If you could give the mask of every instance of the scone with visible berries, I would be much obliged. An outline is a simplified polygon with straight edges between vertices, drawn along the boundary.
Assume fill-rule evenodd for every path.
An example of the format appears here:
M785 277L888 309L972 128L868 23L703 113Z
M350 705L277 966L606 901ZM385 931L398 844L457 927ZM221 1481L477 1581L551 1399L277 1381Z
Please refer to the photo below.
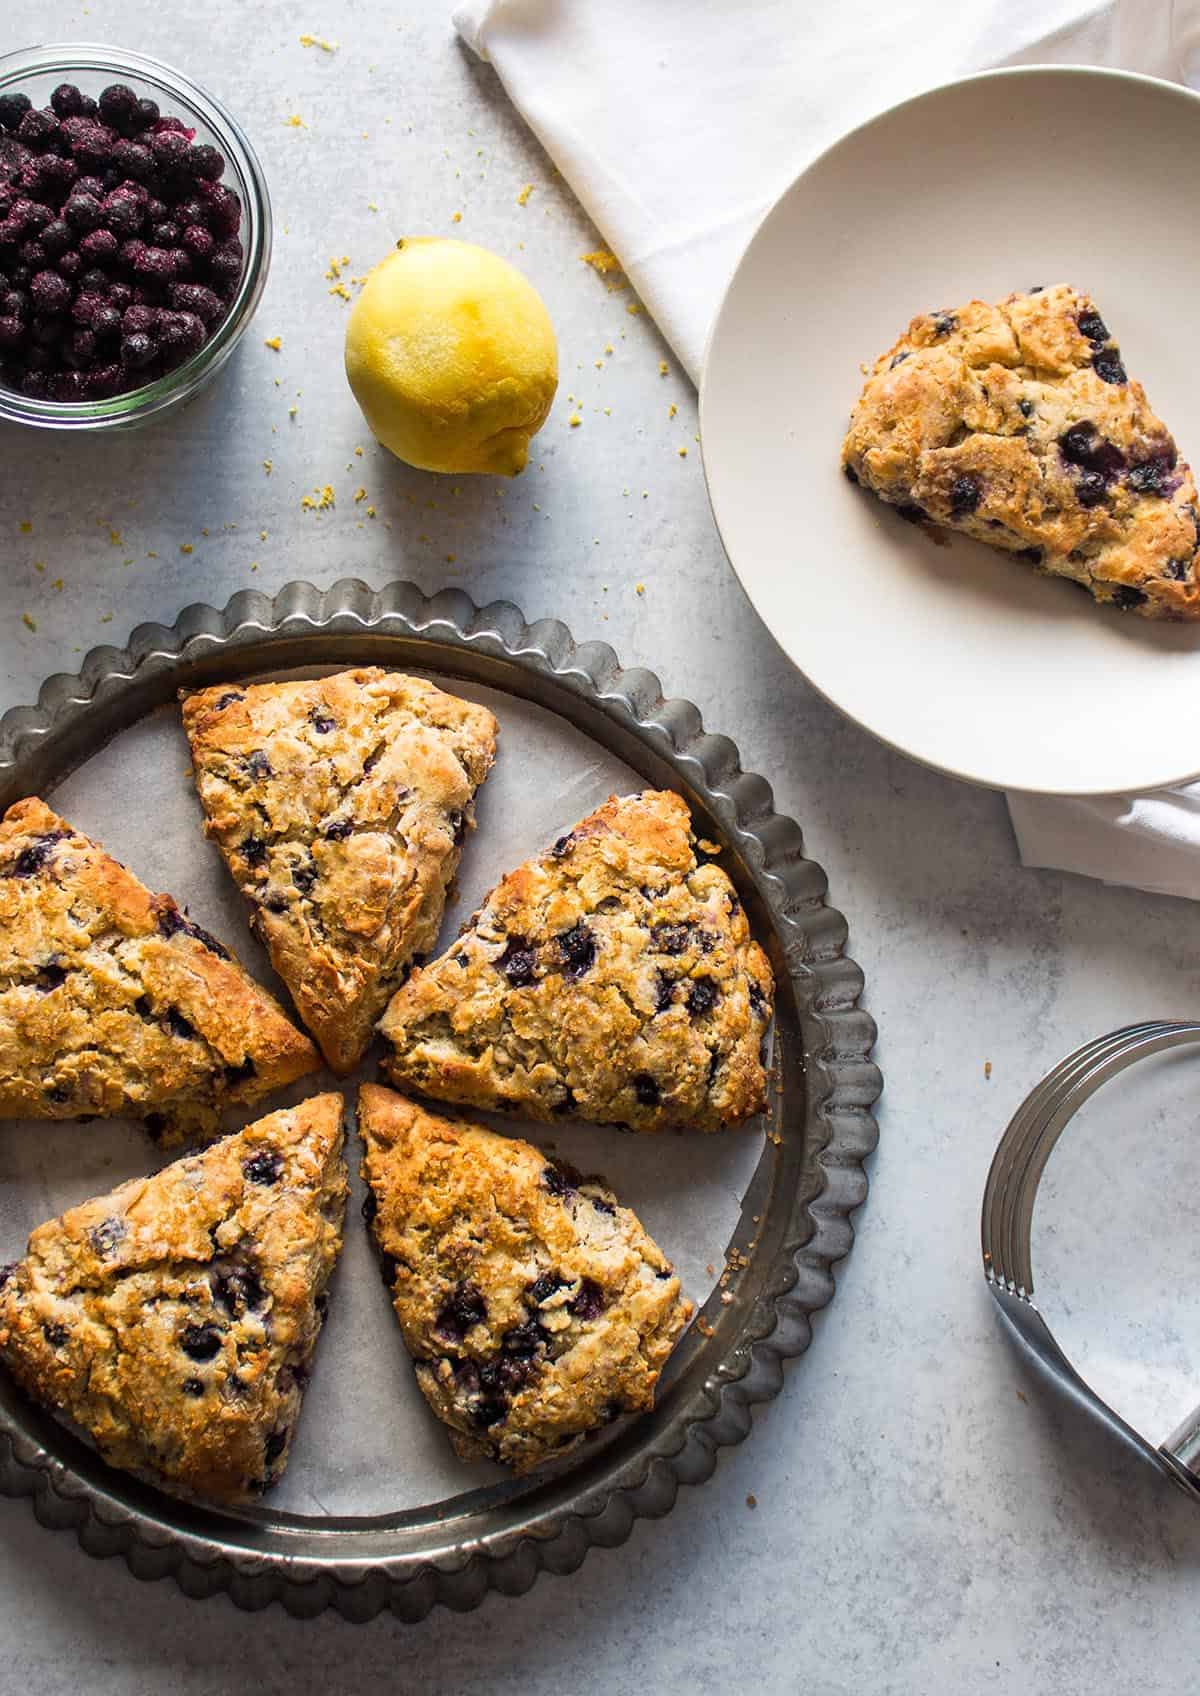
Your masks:
M252 924L334 1072L345 1075L362 1057L377 1019L412 964L432 951L465 836L473 826L473 798L493 762L497 724L488 709L455 697L418 678L366 668L314 680L211 688L183 698L183 714L208 833L218 842L237 884L253 908Z
M325 1307L325 1289L339 1254L347 1186L340 1095L326 1094L269 1116L202 1152L70 1210L32 1233L24 1260L0 1269L0 1360L27 1393L88 1433L107 1463L194 1497L225 1503L250 1499L277 1481L284 1469Z
M581 1179L528 1145L464 1121L437 1116L386 1089L364 1084L359 1095L359 1128L366 1149L362 1172L370 1186L368 1214L420 1389L463 1459L493 1458L523 1473L576 1447L588 1433L618 1417L651 1408L659 1375L693 1311L669 1263L635 1217L598 1179Z
M1098 600L1154 619L1200 618L1200 513L1193 475L1164 423L1152 412L1141 384L1128 375L1117 347L1090 297L1064 284L915 318L899 341L877 360L856 406L841 453L845 472L915 523L927 519L1016 555L1042 571L1079 582Z
M214 937L186 918L169 895L153 895L128 870L36 798L13 805L0 822L0 1117L70 1118L84 1115L140 1117L163 1140L216 1132L222 1108L256 1101L318 1067L317 1051Z
M652 1131L678 1126L713 1132L760 1112L765 1104L765 1073L761 1050L771 1014L772 973L725 871L697 861L688 807L673 793L649 791L625 798L612 797L540 857L504 877L448 953L413 975L394 997L379 1027L391 1049L383 1070L395 1083L439 1099L548 1120L564 1116Z

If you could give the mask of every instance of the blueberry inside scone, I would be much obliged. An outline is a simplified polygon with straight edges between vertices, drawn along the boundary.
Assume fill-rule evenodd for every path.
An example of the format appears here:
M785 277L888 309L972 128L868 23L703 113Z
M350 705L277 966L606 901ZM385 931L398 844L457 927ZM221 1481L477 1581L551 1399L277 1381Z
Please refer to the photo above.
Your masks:
M609 801L557 841L549 852L503 878L448 953L413 974L390 1003L379 1028L390 1048L383 1070L397 1084L439 1099L546 1120L568 1117L650 1131L679 1126L712 1132L761 1112L765 1104L764 1041L772 1012L773 976L729 878L718 865L699 861L687 805L674 793L650 791Z
M27 1393L87 1432L108 1464L215 1503L250 1500L278 1480L284 1469L325 1308L325 1290L340 1251L346 1190L341 1096L329 1093L267 1117L203 1151L74 1208L33 1232L24 1260L0 1269L0 1360Z
M930 521L1014 554L1043 572L1074 580L1102 602L1155 619L1200 618L1200 511L1193 474L1137 381L1129 376L1117 344L1091 298L1064 284L1011 295L993 306L980 301L915 318L899 341L876 361L857 404L841 451L844 472L913 522Z
M589 1431L652 1406L658 1377L692 1312L672 1267L633 1214L597 1179L581 1179L531 1146L464 1121L435 1115L389 1090L366 1084L359 1094L359 1127L365 1150L363 1173L370 1187L366 1212L383 1261L384 1274L422 1392L463 1459L493 1458L521 1474L576 1447Z

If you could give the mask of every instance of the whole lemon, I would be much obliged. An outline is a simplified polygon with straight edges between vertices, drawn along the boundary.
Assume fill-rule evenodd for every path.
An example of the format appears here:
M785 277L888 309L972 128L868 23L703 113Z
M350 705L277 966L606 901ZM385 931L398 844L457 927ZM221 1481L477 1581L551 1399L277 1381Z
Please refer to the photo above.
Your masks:
M478 246L449 238L406 238L371 272L349 318L345 345L345 368L350 385L373 433L397 457L415 467L439 472L517 475L526 465L529 441L546 420L557 386L557 349L553 326L539 294L525 277L502 258Z

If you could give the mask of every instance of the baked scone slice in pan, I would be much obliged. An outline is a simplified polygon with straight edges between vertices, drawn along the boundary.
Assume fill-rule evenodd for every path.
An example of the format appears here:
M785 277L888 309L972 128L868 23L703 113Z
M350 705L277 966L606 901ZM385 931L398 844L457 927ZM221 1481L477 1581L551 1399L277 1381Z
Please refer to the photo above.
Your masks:
M651 1408L659 1375L693 1311L669 1262L635 1217L598 1179L582 1180L526 1142L506 1138L466 1121L437 1116L385 1088L365 1084L359 1092L359 1129L366 1149L362 1172L370 1186L368 1214L419 1386L462 1459L493 1458L523 1473L578 1446L586 1434L618 1417Z
M309 681L214 687L183 698L183 714L208 833L219 844L235 880L253 908L252 923L330 1065L340 1075L352 1069L369 1043L375 1022L412 964L433 950L465 836L474 825L473 798L493 762L497 726L491 712L416 678L368 667Z
M164 1141L217 1130L219 1112L228 1105L252 1103L318 1067L320 1059L312 1045L216 939L186 918L169 895L153 895L126 868L35 798L11 806L0 823L0 1117L70 1118L84 1115L140 1117Z
M728 877L716 864L698 864L687 805L673 793L649 791L624 798L612 797L543 855L505 876L448 953L413 974L393 999L379 1027L391 1048L383 1070L397 1084L440 1099L547 1120L564 1116L652 1131L675 1126L714 1132L764 1109L766 1075L760 1050L771 1015L772 974Z
M0 1270L0 1360L26 1392L87 1433L109 1464L206 1500L231 1503L253 1497L278 1480L284 1469L325 1307L325 1288L340 1252L347 1185L340 1095L327 1093L269 1116L203 1151L74 1208L32 1233L24 1260Z
M841 456L846 473L915 522L926 519L1016 555L1041 571L1077 581L1098 600L1154 619L1200 618L1200 516L1194 479L1165 424L1152 412L1141 384L1132 378L1092 298L1064 284L1011 296L992 306L976 299L958 308L916 317L900 340L877 360L853 413Z

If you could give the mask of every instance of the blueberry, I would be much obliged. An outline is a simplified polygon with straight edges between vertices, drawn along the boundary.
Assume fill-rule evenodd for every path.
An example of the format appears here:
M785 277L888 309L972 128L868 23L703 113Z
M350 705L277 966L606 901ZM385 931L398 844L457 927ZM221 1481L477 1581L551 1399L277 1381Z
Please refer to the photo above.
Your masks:
M186 135L178 130L160 127L148 138L157 166L164 170L178 170L184 166L190 151L190 143Z
M315 713L311 719L315 733L323 735L331 733L337 726L334 719L325 714Z
M261 1186L270 1186L277 1182L283 1170L282 1157L274 1151L262 1150L243 1163L243 1172L248 1181Z
M580 922L555 938L563 960L563 975L570 980L577 980L587 973L595 963L597 947L593 933L584 923Z
M63 1325L52 1323L43 1324L43 1333L48 1344L55 1349L65 1346L69 1339L69 1332Z
M127 190L117 188L107 195L102 203L102 222L118 239L123 241L136 236L143 223L143 210L136 197Z
M19 318L12 316L0 316L0 349L17 349L23 345L28 335L27 327Z
M441 1308L437 1316L435 1327L438 1332L449 1339L461 1341L472 1327L485 1319L487 1312L485 1300L477 1287L470 1282L460 1282Z
M1166 492L1165 485L1169 479L1169 468L1162 458L1154 457L1132 468L1129 473L1127 480L1129 487L1139 494L1161 496Z
M559 1164L546 1164L542 1174L542 1184L550 1194L564 1200L575 1194L575 1187L568 1172Z
M232 1317L238 1317L246 1312L261 1310L267 1300L267 1293L256 1270L246 1262L224 1264L213 1264L211 1282L214 1299Z
M274 775L272 766L268 757L262 750L253 750L246 758L245 762L247 770L252 778L259 781L266 780Z
M111 156L112 164L123 176L136 182L144 182L150 178L155 168L155 157L150 148L142 142L129 139L117 140L112 149Z
M35 311L44 314L55 314L65 311L71 302L71 291L66 278L55 271L41 270L31 278L30 293Z
M950 494L951 512L953 516L959 517L975 512L982 494L982 484L978 477L970 473L957 476L951 485Z
M928 516L924 510L918 505L908 503L901 505L897 505L894 509L897 515L906 522L914 524L922 524Z
M660 925L652 929L651 935L655 948L662 953L672 956L677 956L685 952L692 937L692 930L690 926L681 923Z
M665 972L659 971L657 981L655 1011L656 1015L666 1012L673 1004L675 980Z
M223 185L204 182L201 186L207 203L209 225L215 232L226 236L236 236L241 222L241 205L237 195Z
M43 870L53 857L55 845L70 833L64 831L44 832L20 852L4 871L3 875L22 879L30 877Z
M1094 343L1105 343L1109 338L1109 332L1101 317L1092 309L1080 314L1077 321L1080 332L1088 340Z
M128 1226L123 1218L111 1215L89 1231L89 1240L95 1253L102 1258L106 1257L126 1239Z
M603 1290L594 1280L585 1277L581 1279L578 1291L568 1304L568 1311L576 1318L582 1321L589 1321L595 1319L603 1312L606 1305L606 1298Z
M1077 480L1076 491L1080 505L1086 508L1093 508L1103 503L1106 499L1108 486L1104 477L1098 472L1089 470L1082 473Z
M6 131L15 131L25 114L32 110L32 102L25 94L13 92L0 94L0 126Z
M1122 610L1128 610L1143 604L1147 598L1144 592L1132 586L1121 585L1116 588L1112 596L1112 603Z
M198 1362L203 1362L213 1359L221 1350L221 1334L215 1326L210 1324L188 1324L180 1335L180 1347L188 1357Z
M514 1356L533 1356L549 1342L549 1333L535 1320L530 1319L504 1333L501 1342L502 1349L507 1354Z
M1165 563L1162 574L1164 578L1177 581L1187 581L1191 572L1191 558L1174 557L1168 559Z
M953 332L958 326L958 320L955 314L945 311L940 311L932 315L935 335L940 338Z
M124 84L117 83L108 86L102 91L98 99L99 115L104 122L123 132L132 130L136 122L138 113L138 97L132 89Z
M527 987L536 981L537 948L522 937L510 937L503 952L495 962L497 969L504 973L513 988Z
M224 710L231 704L245 699L244 694L236 690L232 690L223 694L216 702L214 710L219 712Z
M133 122L133 128L138 131L149 128L159 121L160 109L155 101L146 97L139 97L136 103Z
M318 871L310 856L307 862L298 864L292 868L292 881L296 888L303 894L309 894L317 881Z
M528 1294L532 1303L539 1306L547 1300L561 1288L565 1282L556 1271L550 1271L540 1275L529 1287Z
M634 1076L632 1082L636 1099L639 1105L649 1108L658 1107L661 1103L661 1092L657 1082L649 1073L639 1073Z
M558 838L552 847L552 857L559 859L566 857L571 851L575 844L575 837L573 832Z
M265 863L267 852L267 844L262 838L255 836L248 836L240 843L240 851L249 866L256 867L261 866Z
M149 335L141 332L123 336L120 347L120 357L122 365L128 370L137 370L143 368L156 356L156 345Z
M184 1393L193 1397L201 1397L205 1393L203 1381L192 1376L182 1381L181 1389Z
M750 1006L752 1011L757 1017L766 1019L769 1015L769 1010L766 998L757 981L751 979L749 983L748 992Z
M334 840L345 840L352 832L353 826L351 821L346 819L332 821L324 828L324 834L327 839Z
M843 474L850 483L856 486L859 484L859 477L851 465L845 464L843 467Z
M498 1398L487 1398L479 1401L472 1410L472 1416L475 1423L484 1429L489 1428L503 1420L507 1411L507 1402Z
M694 1018L702 1017L711 1011L719 999L719 990L713 979L706 977L699 977L693 980L689 988L687 1005L690 1015Z
M185 1016L175 1007L171 1005L168 1009L166 1016L166 1022L172 1034L179 1039L188 1040L195 1036L195 1028Z
M890 363L889 369L894 369L910 357L910 351L901 351L894 356Z
M105 214L102 201L94 195L82 191L78 183L64 203L61 215L76 232L90 232L99 227L104 220Z
M58 117L49 109L31 109L21 117L16 130L17 138L27 147L40 152L50 147L59 136L60 127Z
M187 157L187 165L195 177L202 180L215 182L223 174L226 162L224 157L215 147L205 144L197 144L190 147Z
M257 1076L257 1069L254 1060L248 1057L239 1064L227 1064L223 1070L223 1077L225 1086L231 1089Z
M67 972L58 962L53 960L39 968L37 979L37 988L43 993L47 993L61 986L66 981Z
M1107 349L1095 355L1092 362L1096 374L1108 384L1121 385L1128 381L1126 370L1116 349Z
M227 961L232 958L227 948L202 927L191 921L185 921L184 928L187 934L193 939L198 942L209 952L219 958Z
M264 1444L264 1462L267 1467L271 1467L283 1452L287 1445L289 1435L288 1430L284 1428L271 1432L267 1437Z

